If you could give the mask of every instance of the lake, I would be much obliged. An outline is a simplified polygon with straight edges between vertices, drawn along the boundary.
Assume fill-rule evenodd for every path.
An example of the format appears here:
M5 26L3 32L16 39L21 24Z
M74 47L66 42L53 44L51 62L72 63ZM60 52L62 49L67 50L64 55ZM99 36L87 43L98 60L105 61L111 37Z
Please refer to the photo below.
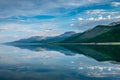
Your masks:
M99 46L89 46L71 45L54 46L52 45L15 45L11 46L5 45L0 45L0 80L120 80L120 46Z

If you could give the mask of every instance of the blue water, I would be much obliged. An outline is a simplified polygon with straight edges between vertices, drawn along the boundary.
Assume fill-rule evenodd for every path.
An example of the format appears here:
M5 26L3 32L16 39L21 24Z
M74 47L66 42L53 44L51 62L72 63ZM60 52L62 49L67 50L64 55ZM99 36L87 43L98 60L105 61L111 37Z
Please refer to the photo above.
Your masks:
M58 47L54 47L53 49L49 47L49 48L42 47L28 48L23 48L10 46L4 45L0 45L0 80L120 80L120 63L112 60L103 61L99 61L89 56L87 56L81 53L78 54L69 50L62 48Z

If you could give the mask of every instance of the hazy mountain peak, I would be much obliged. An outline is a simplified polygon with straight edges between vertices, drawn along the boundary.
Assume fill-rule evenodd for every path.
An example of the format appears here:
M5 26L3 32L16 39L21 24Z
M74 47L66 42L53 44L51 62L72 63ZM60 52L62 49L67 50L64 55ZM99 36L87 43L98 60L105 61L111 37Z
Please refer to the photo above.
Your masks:
M63 37L64 36L70 36L76 33L77 32L72 31L68 31L70 32L66 32L58 36L62 37L61 36Z
M63 33L66 34L72 34L73 32L73 34L77 32L74 31L71 31Z
M17 41L11 42L14 43L43 43L54 42L58 42L63 40L73 35L74 34L76 33L73 31L68 31L70 32L66 32L60 35L52 37L40 36L33 36L29 38L25 39L21 39Z
M120 24L120 21L116 22L113 22L108 25L112 26Z

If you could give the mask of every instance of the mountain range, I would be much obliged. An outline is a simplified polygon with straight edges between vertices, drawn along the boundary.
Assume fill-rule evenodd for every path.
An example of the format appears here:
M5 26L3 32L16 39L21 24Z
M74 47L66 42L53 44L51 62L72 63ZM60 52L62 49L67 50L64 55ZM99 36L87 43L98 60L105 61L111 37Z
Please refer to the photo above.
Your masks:
M75 32L73 31L69 31L71 32L66 32L60 35L52 37L36 36L30 37L31 38L16 40L18 41L9 42L9 44L15 44L20 43L18 44L23 43L23 44L26 43L53 43L62 41L75 34Z
M115 22L111 23L107 25L99 25L82 33L77 33L66 39L67 40L62 41L62 43L84 43L99 42L120 42L120 22Z
M60 35L52 37L36 36L35 36L25 39L17 40L19 41L10 42L10 44L13 43L11 44L16 43L37 43L35 44L42 43L98 43L113 42L120 42L120 22L113 22L107 25L99 25L93 28L83 32L84 33L75 33L74 31L66 32Z

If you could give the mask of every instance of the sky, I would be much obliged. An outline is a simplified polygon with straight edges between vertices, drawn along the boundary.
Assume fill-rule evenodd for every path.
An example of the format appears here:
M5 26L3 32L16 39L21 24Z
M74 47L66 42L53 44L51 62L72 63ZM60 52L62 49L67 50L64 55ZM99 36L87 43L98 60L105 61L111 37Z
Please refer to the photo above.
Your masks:
M70 31L82 32L88 29L95 27L96 25L103 24L108 24L112 22L120 21L120 0L0 0L0 43L12 41L17 40L23 38L27 38L33 36L55 36L61 34L65 32Z

